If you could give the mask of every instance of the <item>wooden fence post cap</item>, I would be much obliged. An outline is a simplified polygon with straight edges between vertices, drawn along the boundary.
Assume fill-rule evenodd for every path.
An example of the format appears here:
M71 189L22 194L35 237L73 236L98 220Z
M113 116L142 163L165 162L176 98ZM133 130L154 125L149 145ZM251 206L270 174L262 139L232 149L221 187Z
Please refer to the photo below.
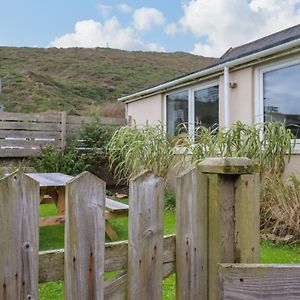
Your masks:
M257 171L257 167L249 158L243 157L220 157L215 158L207 158L202 161L199 165L199 169L202 173L225 174L229 174L233 175L237 174L251 174L256 172Z

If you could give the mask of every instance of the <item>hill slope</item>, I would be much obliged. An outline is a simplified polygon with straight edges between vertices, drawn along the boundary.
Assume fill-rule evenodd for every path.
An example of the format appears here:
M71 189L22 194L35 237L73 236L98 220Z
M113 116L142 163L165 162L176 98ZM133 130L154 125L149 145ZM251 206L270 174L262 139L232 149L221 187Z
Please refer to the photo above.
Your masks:
M80 48L59 49L53 48L44 49L38 48L22 48L0 47L0 78L2 78L2 92L0 96L0 104L4 105L6 111L30 112L37 112L59 110L65 110L74 114L88 114L105 103L115 103L117 98L125 94L129 94L145 88L149 86L172 78L205 66L213 62L215 58L207 58L180 52L172 53L131 52L105 48L86 49Z

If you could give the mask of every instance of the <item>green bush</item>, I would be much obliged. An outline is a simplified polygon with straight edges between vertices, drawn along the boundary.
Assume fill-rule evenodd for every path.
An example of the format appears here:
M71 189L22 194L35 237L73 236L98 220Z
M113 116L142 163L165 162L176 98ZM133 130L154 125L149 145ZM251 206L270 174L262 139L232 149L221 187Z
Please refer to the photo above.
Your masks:
M73 141L69 141L67 147L62 151L51 146L44 148L38 156L33 156L29 158L31 166L35 168L37 172L59 172L71 175L77 175L83 171L96 169L103 165L108 165L107 148L109 142L116 128L115 126L104 126L100 124L99 119L95 117L90 123L85 123L82 128L77 138Z
M80 142L79 146L84 149L86 156L87 164L93 166L108 165L108 161L107 148L110 141L114 133L118 128L117 126L101 125L98 117L94 117L92 121L84 124L80 132L79 137Z
M78 150L73 146L69 146L62 150L57 149L52 146L44 148L38 156L32 156L28 159L31 165L37 172L60 172L66 174L75 176L87 169L88 166L86 161L87 161L85 154L81 154L79 150Z

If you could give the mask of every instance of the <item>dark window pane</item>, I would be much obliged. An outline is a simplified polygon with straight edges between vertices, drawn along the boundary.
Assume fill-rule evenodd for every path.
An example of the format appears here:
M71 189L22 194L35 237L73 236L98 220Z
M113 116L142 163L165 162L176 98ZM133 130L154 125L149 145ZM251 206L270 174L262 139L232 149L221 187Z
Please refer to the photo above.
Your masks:
M297 126L300 126L300 89L299 85L300 81L300 64L295 65L268 72L264 73L263 82L264 106L264 119L266 122L271 121L280 121L286 124L288 128L291 128L294 134L300 139L300 132Z
M172 93L174 94L167 95L167 131L170 135L174 136L181 132L179 124L186 123L187 125L188 119L188 91L181 91L183 92Z
M219 123L219 88L220 87L216 86L211 87L195 91L194 93L195 103L195 123L207 127L211 127L214 125Z

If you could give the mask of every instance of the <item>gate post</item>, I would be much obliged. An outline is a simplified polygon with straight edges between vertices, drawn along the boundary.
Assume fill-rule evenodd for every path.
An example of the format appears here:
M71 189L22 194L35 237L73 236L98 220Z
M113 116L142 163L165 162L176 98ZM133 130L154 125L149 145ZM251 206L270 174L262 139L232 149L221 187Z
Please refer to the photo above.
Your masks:
M218 263L254 263L259 261L259 176L249 158L206 158L198 167L186 171L177 178L176 207L177 232L176 237L176 263L177 285L177 299L219 299Z

